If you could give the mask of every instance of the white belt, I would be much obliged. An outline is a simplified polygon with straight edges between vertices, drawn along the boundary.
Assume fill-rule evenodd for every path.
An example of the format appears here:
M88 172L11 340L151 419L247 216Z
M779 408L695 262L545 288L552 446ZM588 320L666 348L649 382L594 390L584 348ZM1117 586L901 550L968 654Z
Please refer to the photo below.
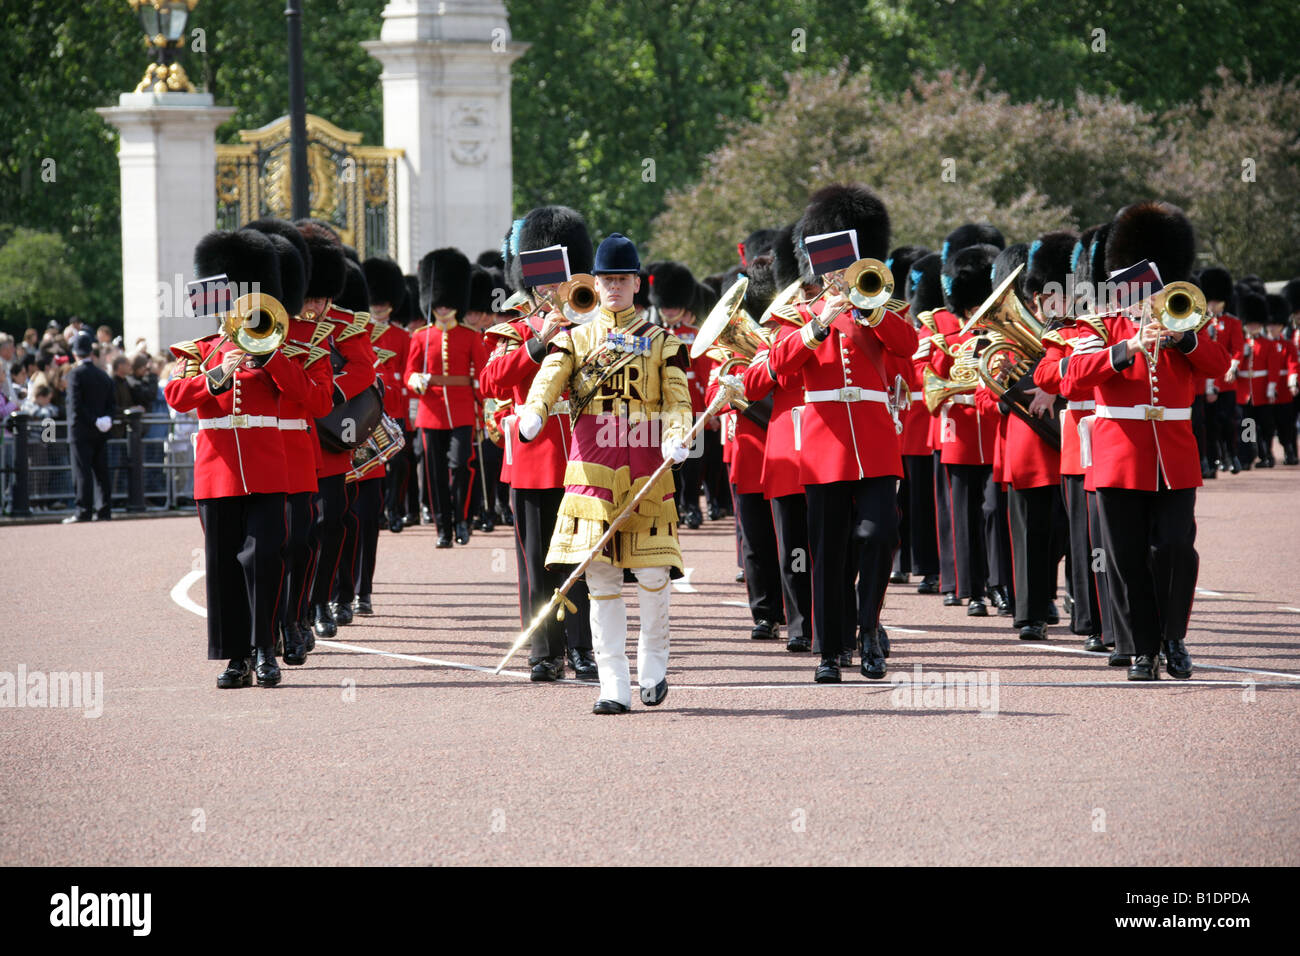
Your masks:
M969 394L958 394L953 396L949 399L953 404L962 405L966 405L973 406L975 403L975 399L973 395Z
M1240 377L1249 379L1266 377L1268 373L1267 370L1258 370L1254 371L1241 371L1237 373Z
M555 415L562 414L569 414L571 411L571 406L569 400L562 400L555 403L551 409L551 414Z
M231 429L264 427L273 428L278 426L279 420L274 416L231 415L218 418L199 419L199 429Z
M306 419L291 419L293 420L280 419L278 423L279 429L283 431L305 431L309 428Z
M910 394L910 400L913 402L920 402L924 400L924 391L912 391Z
M887 403L889 399L884 391L864 389L856 387L845 387L847 388L811 391L804 391L805 402L850 402L869 401Z
M1087 400L1083 401L1069 401L1066 408L1073 411L1088 410L1092 410L1096 408L1096 404L1095 400Z
M1131 407L1096 405L1096 414L1097 418L1148 421L1168 421L1191 420L1191 407L1178 408L1161 406L1141 405Z

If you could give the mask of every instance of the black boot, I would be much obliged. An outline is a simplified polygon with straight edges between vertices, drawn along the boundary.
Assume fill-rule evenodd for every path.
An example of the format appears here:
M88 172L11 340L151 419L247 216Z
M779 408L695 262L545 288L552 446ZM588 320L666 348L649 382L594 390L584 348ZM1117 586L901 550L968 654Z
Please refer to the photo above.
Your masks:
M460 545L466 545L470 538L470 530L468 525L465 521L456 522L455 533L456 543Z
M252 663L249 658L230 660L227 669L221 673L217 679L217 688L226 689L252 686Z
M289 622L285 628L285 645L282 657L285 665L301 665L306 662L306 638L299 629L297 622Z
M1167 669L1170 676L1180 680L1188 679L1192 673L1193 665L1191 657L1186 648L1184 641L1180 640L1164 642L1164 648L1167 664Z
M353 623L353 613L350 600L345 602L330 602L329 609L334 619L336 624L340 626L346 626Z
M818 683L840 683L842 678L837 658L823 657L816 669L814 680Z
M334 638L337 634L337 625L327 605L319 604L312 606L312 614L314 619L313 630L316 636L322 638Z
M311 653L315 648L316 637L311 620L297 622L304 639L304 645L306 653Z
M591 649L580 649L572 648L567 651L568 664L573 668L576 679L590 681L599 680L598 667Z
M1155 681L1159 679L1159 661L1157 655L1137 655L1128 671L1127 680L1132 681Z
M268 650L259 648L257 652L255 671L258 685L269 687L279 685L281 678L281 672L276 660L274 653Z
M886 669L885 656L879 640L879 628L868 634L859 634L859 648L861 657L860 666L860 673L869 679L878 680L886 676Z
M438 536L435 547L441 549L452 548L452 542L450 529L439 529Z
M939 594L939 575L925 575L917 588L917 594Z
M357 595L353 604L353 611L356 615L367 616L371 616L374 614L373 607L370 595Z

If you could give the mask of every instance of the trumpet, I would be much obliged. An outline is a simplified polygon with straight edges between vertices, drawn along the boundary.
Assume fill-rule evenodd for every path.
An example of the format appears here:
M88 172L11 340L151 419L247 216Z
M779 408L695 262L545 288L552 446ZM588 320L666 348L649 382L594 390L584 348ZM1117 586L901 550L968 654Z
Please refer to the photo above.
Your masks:
M239 350L249 355L268 355L281 347L287 338L289 326L289 317L284 306L274 297L261 293L250 293L239 298L222 319L222 334L216 345L199 366L199 371L206 373L205 367L218 353L225 341L233 341ZM219 389L226 384L240 365L234 365L214 384Z
M570 323L583 323L593 318L599 303L594 277L589 274L575 274L539 299L530 311L522 311L532 300L528 292L522 290L509 297L502 307L502 311L520 311L519 318L530 318L547 308L561 313Z
M845 296L852 306L866 313L860 321L869 326L876 326L883 318L886 305L892 297L894 286L892 274L884 263L874 258L858 259L845 269L826 273L823 290L818 298L840 295ZM838 316L838 312L828 319L814 318L816 323L826 328Z

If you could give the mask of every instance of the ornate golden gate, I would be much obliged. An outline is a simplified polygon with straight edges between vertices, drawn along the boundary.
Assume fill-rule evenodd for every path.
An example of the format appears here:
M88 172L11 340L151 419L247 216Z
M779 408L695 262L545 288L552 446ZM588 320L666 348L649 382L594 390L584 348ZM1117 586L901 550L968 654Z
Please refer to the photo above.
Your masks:
M397 258L397 162L404 154L404 150L360 145L363 134L345 131L310 113L306 117L310 215L335 227L345 243L356 248L362 259L379 254ZM287 115L259 129L239 131L242 143L216 146L217 228L233 230L260 217L291 218L291 184L289 154L289 120Z

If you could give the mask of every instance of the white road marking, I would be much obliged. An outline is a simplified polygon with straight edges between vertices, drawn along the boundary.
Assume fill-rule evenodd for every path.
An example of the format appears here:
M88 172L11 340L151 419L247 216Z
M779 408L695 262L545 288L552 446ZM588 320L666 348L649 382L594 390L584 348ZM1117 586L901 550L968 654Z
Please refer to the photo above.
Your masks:
M200 569L191 571L178 581L170 593L172 600L183 609L191 612L206 619L207 613L205 608L197 604L189 597L188 592L195 582L205 576L205 571Z
M929 633L924 630L911 629L888 623L889 622L880 622L884 626L889 633L924 634Z
M673 590L679 593L697 593L697 590L689 582L695 568L688 567L684 569L682 577L673 581Z
M1278 609L1280 610L1297 613L1300 613L1300 607L1279 606Z
M1296 681L1300 681L1300 674L1289 672L1284 672L1202 663L1194 660L1194 667L1203 669L1242 673L1285 678ZM1108 652L1092 652L1077 648L1054 646L1038 643L1028 645L1031 649L1081 655L1096 659L1106 656ZM1178 681L1178 683L1189 683L1189 681Z
M735 601L721 601L720 604L724 606L730 606L749 610L750 606L747 602Z
M1222 592L1200 588L1199 587L1194 590L1196 594L1204 596L1224 596Z

